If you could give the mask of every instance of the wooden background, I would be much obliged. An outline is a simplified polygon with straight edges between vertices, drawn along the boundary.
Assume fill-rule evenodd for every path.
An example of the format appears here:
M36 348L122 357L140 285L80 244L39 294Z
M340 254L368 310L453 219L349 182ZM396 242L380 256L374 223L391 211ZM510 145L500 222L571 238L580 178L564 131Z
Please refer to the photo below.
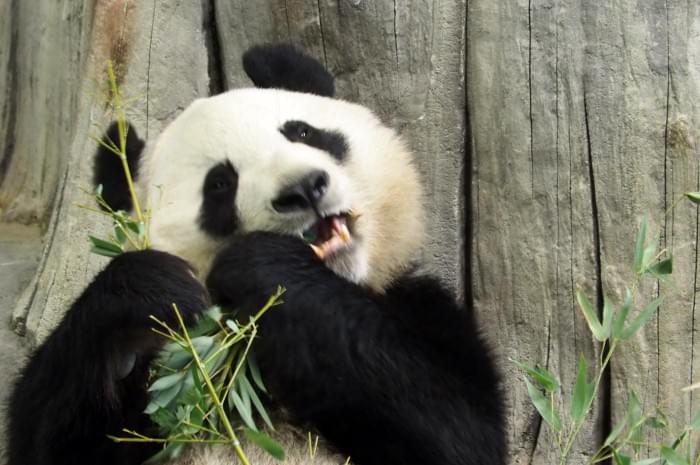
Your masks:
M670 292L659 316L618 356L594 406L595 420L574 447L573 464L584 463L627 403L628 386L633 385L647 408L663 401L681 424L700 408L697 398L682 394L679 388L700 380L695 353L698 214L694 206L676 200L687 190L700 190L698 151L700 112L700 3L688 0L255 0L54 0L50 2L0 1L0 190L0 220L5 223L39 224L46 244L34 278L14 307L14 327L32 341L41 340L104 261L88 253L87 233L104 226L75 205L90 201L80 188L89 186L94 143L89 139L106 121L103 96L105 59L118 63L124 93L138 97L130 116L140 134L152 138L195 98L249 84L240 67L240 56L251 44L290 40L322 60L337 77L338 96L367 105L403 134L415 151L429 193L430 243L424 258L474 308L501 362L509 404L508 417L513 464L553 464L553 443L530 405L521 377L508 359L540 362L561 373L565 395L570 395L579 354L593 358L597 352L575 303L575 288L584 287L600 307L602 294L618 302L631 278L632 243L641 217L648 212L662 245L674 250L675 264L673 285L646 284L641 293L644 298Z

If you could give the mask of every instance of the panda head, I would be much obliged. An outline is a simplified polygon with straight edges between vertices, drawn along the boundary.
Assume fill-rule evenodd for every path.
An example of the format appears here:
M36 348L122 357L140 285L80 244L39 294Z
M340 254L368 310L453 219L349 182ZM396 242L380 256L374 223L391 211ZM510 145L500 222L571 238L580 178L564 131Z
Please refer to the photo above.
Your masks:
M194 102L168 126L153 143L144 144L131 128L127 136L127 154L132 171L136 174L139 198L150 211L150 238L152 247L184 257L205 277L215 255L230 236L255 231L267 231L303 237L318 249L328 267L349 280L382 290L418 256L423 237L423 215L420 183L409 153L398 136L365 107L333 98L334 84L332 76L319 63L289 46L257 46L244 54L244 69L257 87L234 90ZM120 164L113 155L97 150L94 182L103 185L103 197L114 209L132 208ZM114 136L115 126L106 135Z

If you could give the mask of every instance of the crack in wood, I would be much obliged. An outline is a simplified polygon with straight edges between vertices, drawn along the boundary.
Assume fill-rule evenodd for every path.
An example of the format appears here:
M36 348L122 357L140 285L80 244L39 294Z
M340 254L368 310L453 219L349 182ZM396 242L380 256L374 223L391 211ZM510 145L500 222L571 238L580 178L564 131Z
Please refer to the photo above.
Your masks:
M593 161L591 132L590 131L590 121L588 103L588 97L584 83L583 94L584 117L587 147L588 169L589 173L590 189L591 207L593 226L593 237L595 253L596 299L596 306L599 319L602 319L604 300L602 278L602 259L600 233L599 213ZM599 436L599 441L608 436L612 428L612 403L611 382L612 362L610 362L604 373L599 391L601 396L600 400L601 406L601 432ZM599 347L599 350L604 350L604 347Z
M394 0L393 5L393 18L394 38L395 52L396 68L399 69L399 59L398 42L397 19L397 0Z
M146 105L145 118L146 122L145 139L148 140L149 138L149 132L150 120L149 116L150 108L150 84L151 62L151 55L153 43L153 39L154 27L156 11L156 0L154 0L153 5L151 21L151 25L147 58L146 83Z
M318 14L319 29L321 42L323 53L324 63L324 67L328 70L328 63L324 31L323 24L321 7L320 2L322 0L317 0L316 3Z
M533 122L532 99L532 81L533 77L532 72L532 0L528 0L528 81L529 115L530 137L530 150L531 172L531 192L534 198L535 188L535 183L534 176L535 178L534 155L534 133Z
M5 132L5 145L0 162L0 188L5 179L15 152L18 97L19 92L17 78L17 63L18 35L19 37L18 25L20 21L18 10L18 4L19 0L13 0L10 7L10 21L11 27L9 53L7 68L7 82L5 91L6 101L3 110L3 116L7 116Z
M208 59L209 89L209 95L216 95L226 90L227 86L225 82L225 74L222 51L218 26L218 22L216 0L203 0L204 31L205 47L207 51Z

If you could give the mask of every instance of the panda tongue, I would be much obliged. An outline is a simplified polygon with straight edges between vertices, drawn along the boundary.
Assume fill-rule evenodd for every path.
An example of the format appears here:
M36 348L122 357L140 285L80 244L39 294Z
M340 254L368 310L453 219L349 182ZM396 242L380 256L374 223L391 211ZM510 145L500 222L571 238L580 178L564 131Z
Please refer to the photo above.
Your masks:
M316 226L316 232L317 238L312 247L318 256L323 259L329 254L334 252L344 244L350 241L351 237L347 226L347 222L345 216L331 216L321 219Z
M350 235L347 226L346 219L342 216L337 216L332 216L326 217L318 221L316 228L316 232L317 240L315 241L315 245L321 245L336 237L340 238L342 242L348 242L350 239Z

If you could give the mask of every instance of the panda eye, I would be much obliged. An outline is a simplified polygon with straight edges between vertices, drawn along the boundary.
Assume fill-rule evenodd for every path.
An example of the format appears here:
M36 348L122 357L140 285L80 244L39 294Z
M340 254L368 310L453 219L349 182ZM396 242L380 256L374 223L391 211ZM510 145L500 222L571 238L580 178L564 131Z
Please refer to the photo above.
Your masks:
M210 187L210 191L217 192L222 192L227 190L230 188L230 184L231 183L226 180L218 180L211 186Z
M203 193L208 196L212 196L218 198L235 190L237 185L237 174L229 164L220 164L210 170L205 179L203 187Z

